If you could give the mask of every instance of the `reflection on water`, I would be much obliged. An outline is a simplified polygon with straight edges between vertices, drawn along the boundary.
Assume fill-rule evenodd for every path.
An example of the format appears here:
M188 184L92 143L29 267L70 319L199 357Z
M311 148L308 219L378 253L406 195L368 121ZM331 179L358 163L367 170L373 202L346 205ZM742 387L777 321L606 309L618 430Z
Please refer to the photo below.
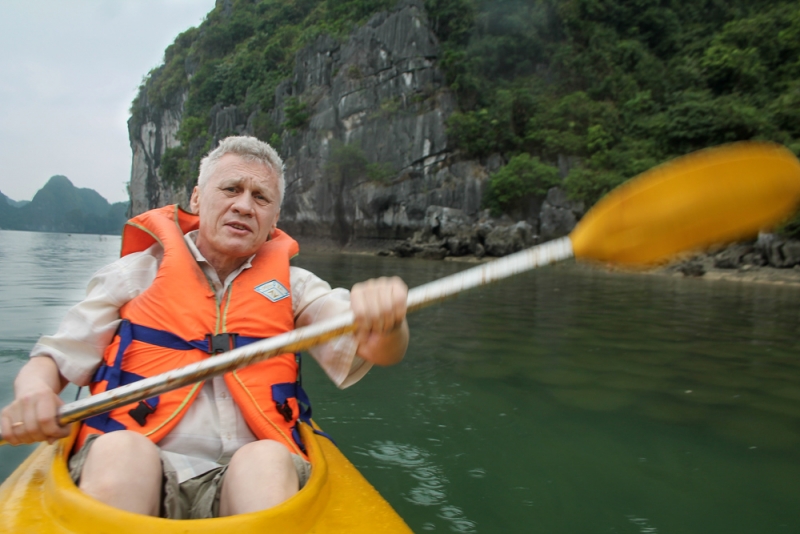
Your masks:
M363 448L356 448L357 454L369 456L384 465L398 467L416 481L416 485L404 494L404 498L409 502L415 505L428 507L433 506L439 508L435 516L448 524L450 530L455 532L468 533L477 532L475 522L467 518L461 508L448 503L446 487L449 483L442 467L432 463L431 454L422 448L407 444L398 444L390 442L375 442ZM423 524L423 530L437 530L437 523L429 521Z
M638 531L642 534L656 534L659 532L658 529L650 525L647 518L640 518L633 516L627 516L630 522L638 527Z
M541 269L423 310L410 318L412 341L405 362L390 369L375 368L358 385L339 392L313 363L304 366L304 387L312 396L315 418L415 531L541 533L727 533L800 532L800 344L798 334L800 292L797 288L601 273L563 264ZM119 241L99 241L95 235L71 237L0 231L0 401L10 400L12 379L40 332L52 331L69 305L80 297L91 272L117 255ZM400 274L412 287L467 267L463 264L344 255L302 254L296 263L345 288L367 277ZM26 455L25 449L0 448L0 472L4 477Z

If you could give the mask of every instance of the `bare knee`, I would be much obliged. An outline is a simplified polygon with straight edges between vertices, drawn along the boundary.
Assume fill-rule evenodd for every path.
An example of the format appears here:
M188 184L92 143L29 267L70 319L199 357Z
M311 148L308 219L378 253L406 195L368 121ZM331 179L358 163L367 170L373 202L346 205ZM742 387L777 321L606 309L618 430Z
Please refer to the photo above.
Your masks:
M101 501L112 506L134 512L150 515L159 515L162 472L159 450L149 439L137 433L129 431L117 431L100 436L94 441L84 464L79 486L84 492Z
M285 446L275 441L263 440L248 444L237 451L232 458L224 479L220 501L220 515L224 516L250 512L269 508L281 503L297 493L299 486L299 480L292 456Z

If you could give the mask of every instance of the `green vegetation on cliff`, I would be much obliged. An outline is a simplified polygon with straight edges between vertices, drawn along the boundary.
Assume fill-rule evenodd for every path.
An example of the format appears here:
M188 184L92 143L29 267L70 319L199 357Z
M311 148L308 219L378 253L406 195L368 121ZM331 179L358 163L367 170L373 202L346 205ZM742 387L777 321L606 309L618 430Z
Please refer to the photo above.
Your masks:
M273 124L268 114L274 107L275 90L280 82L291 76L296 52L325 33L343 41L354 28L363 23L374 13L394 7L397 0L232 0L228 9L222 1L207 16L202 24L183 33L166 50L163 65L150 72L131 108L134 122L142 120L144 97L149 105L157 109L167 108L188 88L188 93L178 137L182 146L166 150L162 162L162 178L173 184L186 184L195 181L199 157L210 148L209 129L211 108L216 105L237 105L248 114L257 111L254 123L255 134L262 139L275 141L284 129L294 130L303 127L309 116L303 102L289 98L286 109L287 122L280 125Z
M441 65L460 108L449 120L450 142L467 157L483 158L499 152L510 165L494 176L488 203L496 210L509 210L554 180L558 168L568 173L563 183L572 197L590 204L621 181L677 155L726 142L750 139L773 140L800 153L800 4L796 1L762 0L425 0L424 5L441 45ZM161 161L164 178L178 185L194 181L198 157L208 148L211 107L234 104L247 114L257 111L252 127L259 137L275 142L283 131L303 128L309 112L299 99L287 100L284 124L274 124L269 116L278 84L292 74L295 53L324 33L341 40L376 12L393 7L396 0L234 0L218 3L200 27L182 33L166 51L164 65L151 72L131 110L136 121L145 97L149 106L166 107L187 90L179 138L182 146L168 150Z
M450 119L450 134L462 149L477 157L501 152L508 160L519 154L529 154L555 166L559 159L573 163L564 183L572 197L591 204L611 188L630 177L672 157L721 143L751 139L774 140L800 152L800 3L774 0L556 0L532 1L508 0L453 0L465 8L452 10L455 38L444 37L444 55L449 84L456 91L461 110ZM517 195L527 194L520 184Z

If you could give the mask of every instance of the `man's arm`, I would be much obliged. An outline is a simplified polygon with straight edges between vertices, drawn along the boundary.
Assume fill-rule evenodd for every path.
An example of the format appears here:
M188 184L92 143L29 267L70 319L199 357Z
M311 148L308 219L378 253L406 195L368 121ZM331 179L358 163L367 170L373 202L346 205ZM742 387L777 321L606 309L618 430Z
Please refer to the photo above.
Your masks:
M358 329L355 334L358 345L357 354L365 360L378 365L392 365L401 361L405 354L409 340L409 331L406 319L406 306L408 289L405 283L398 277L387 278L383 277L355 284L351 291L351 307L354 312Z
M119 321L119 308L149 286L156 274L161 255L160 245L154 245L146 251L128 255L97 271L88 284L86 297L70 309L54 335L42 336L32 351L30 360L20 371L14 383L15 400L0 412L0 429L5 440L14 445L44 440L51 441L69 434L69 429L59 427L55 421L58 409L64 403L57 395L69 381L81 385L88 384L97 366L102 362L103 352L112 339Z
M0 417L3 438L13 445L42 441L46 440L51 443L56 439L66 436L70 431L69 427L60 427L56 421L58 410L63 403L58 394L68 381L61 375L56 364L52 358L45 356L31 358L23 367L14 382L15 398L13 402L2 410Z

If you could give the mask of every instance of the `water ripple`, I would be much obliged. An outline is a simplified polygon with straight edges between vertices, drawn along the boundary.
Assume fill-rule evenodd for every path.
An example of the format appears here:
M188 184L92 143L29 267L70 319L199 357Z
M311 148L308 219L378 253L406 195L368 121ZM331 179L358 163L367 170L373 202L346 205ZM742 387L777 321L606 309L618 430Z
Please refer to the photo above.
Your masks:
M647 518L633 516L632 514L627 517L629 521L638 527L641 534L657 534L658 530L656 527L652 526Z
M432 461L430 452L414 445L397 443L390 441L377 441L364 448L358 448L357 454L368 456L384 464L384 467L400 467L418 484L402 495L405 500L415 505L425 507L439 507L436 517L446 522L451 531L467 534L477 532L477 523L466 517L462 509L449 503L447 499L447 486L449 482L444 473L443 468ZM477 468L470 471L470 475L476 478L481 478L486 474L483 469ZM427 522L422 525L422 530L436 530L436 523Z

